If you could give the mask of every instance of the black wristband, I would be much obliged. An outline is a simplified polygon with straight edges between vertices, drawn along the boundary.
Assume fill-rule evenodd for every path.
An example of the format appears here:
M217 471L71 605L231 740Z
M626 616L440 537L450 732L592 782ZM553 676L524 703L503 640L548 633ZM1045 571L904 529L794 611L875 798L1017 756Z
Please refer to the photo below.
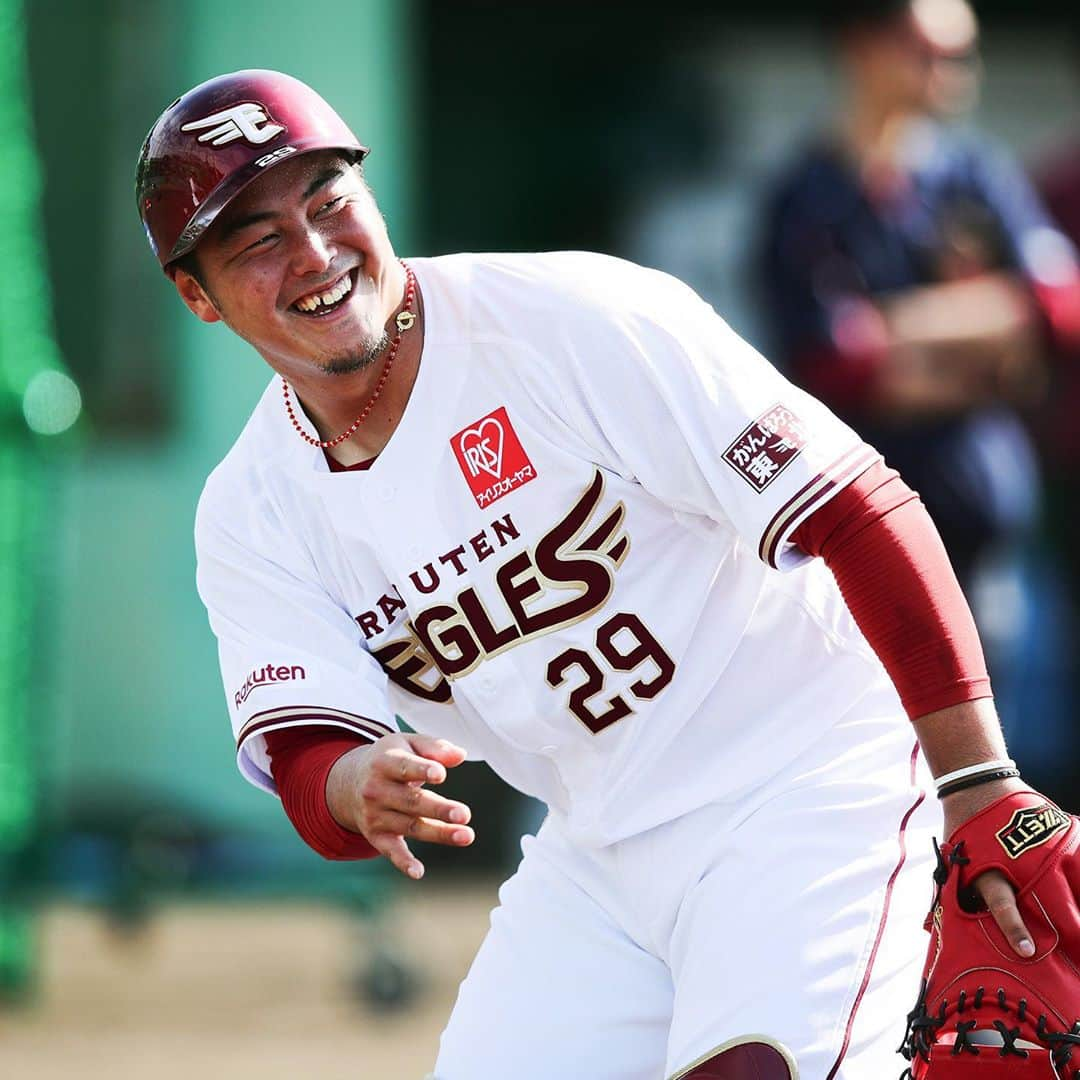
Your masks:
M987 783L999 780L1017 777L1021 774L1017 768L1008 768L1006 769L999 769L969 777L963 778L946 784L939 788L937 793L939 798Z

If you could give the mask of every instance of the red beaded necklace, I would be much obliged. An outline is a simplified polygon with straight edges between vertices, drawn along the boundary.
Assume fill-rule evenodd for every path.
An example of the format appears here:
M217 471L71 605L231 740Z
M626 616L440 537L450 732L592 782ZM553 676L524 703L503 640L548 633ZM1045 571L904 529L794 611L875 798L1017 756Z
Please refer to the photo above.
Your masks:
M352 436L370 413L387 382L404 333L414 325L417 317L413 309L416 290L416 282L412 269L403 263L406 275L406 287L402 310L398 312L395 320L397 331L390 345L382 371L373 393L361 412L347 429L335 438L328 440L319 440L308 434L298 420L292 404L288 382L283 377L282 382L285 408L295 430L310 445L324 449L334 448Z

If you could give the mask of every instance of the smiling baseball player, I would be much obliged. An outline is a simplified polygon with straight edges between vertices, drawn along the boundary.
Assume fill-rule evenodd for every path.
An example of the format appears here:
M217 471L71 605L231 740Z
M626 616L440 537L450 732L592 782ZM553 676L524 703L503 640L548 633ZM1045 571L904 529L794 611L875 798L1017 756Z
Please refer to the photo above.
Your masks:
M878 1078L900 1071L894 1048L916 994L934 826L956 830L1002 819L1014 851L1037 859L1065 836L1069 867L1077 845L1072 821L1023 784L1005 753L972 620L922 504L875 452L815 400L791 386L685 286L664 275L596 254L466 255L398 261L359 165L368 150L314 91L281 73L248 70L210 80L176 100L155 123L138 162L138 202L152 247L189 309L206 323L221 321L255 348L276 373L236 444L208 481L197 513L198 584L214 628L242 774L280 798L303 838L330 859L383 855L411 878L423 874L412 841L468 845L470 809L431 790L469 753L551 809L501 899L441 1041L437 1080L655 1080L659 1078ZM1004 964L1036 963L1045 944L1005 859L986 856L964 870ZM948 1052L953 1007L920 997L907 1046L925 1064ZM1055 1045L1031 1035L1031 1053L1048 1066ZM397 733L394 714L404 715L418 734ZM1073 1023L1055 1015L1045 1035ZM926 795L934 773L942 799Z

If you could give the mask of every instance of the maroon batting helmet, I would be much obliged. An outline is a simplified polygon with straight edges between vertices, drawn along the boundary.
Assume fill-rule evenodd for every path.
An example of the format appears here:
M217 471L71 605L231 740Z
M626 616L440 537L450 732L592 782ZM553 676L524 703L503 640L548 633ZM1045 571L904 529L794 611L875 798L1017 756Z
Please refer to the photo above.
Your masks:
M360 161L368 152L340 117L315 91L295 78L271 70L246 70L216 77L193 88L170 105L157 120L143 144L137 167L136 192L140 213L150 244L167 274L172 275L171 264L191 250L224 207L251 181L275 164L297 154L320 149L338 149L353 162Z

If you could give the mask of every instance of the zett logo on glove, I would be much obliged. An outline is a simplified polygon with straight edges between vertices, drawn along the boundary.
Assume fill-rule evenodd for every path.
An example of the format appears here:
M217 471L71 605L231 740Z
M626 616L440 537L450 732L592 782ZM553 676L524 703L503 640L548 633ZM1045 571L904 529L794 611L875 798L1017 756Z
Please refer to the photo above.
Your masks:
M1068 827L1071 818L1055 806L1048 804L1043 806L1019 809L1013 815L1008 825L996 833L997 839L1010 859L1016 859L1028 851L1045 843L1060 830Z

